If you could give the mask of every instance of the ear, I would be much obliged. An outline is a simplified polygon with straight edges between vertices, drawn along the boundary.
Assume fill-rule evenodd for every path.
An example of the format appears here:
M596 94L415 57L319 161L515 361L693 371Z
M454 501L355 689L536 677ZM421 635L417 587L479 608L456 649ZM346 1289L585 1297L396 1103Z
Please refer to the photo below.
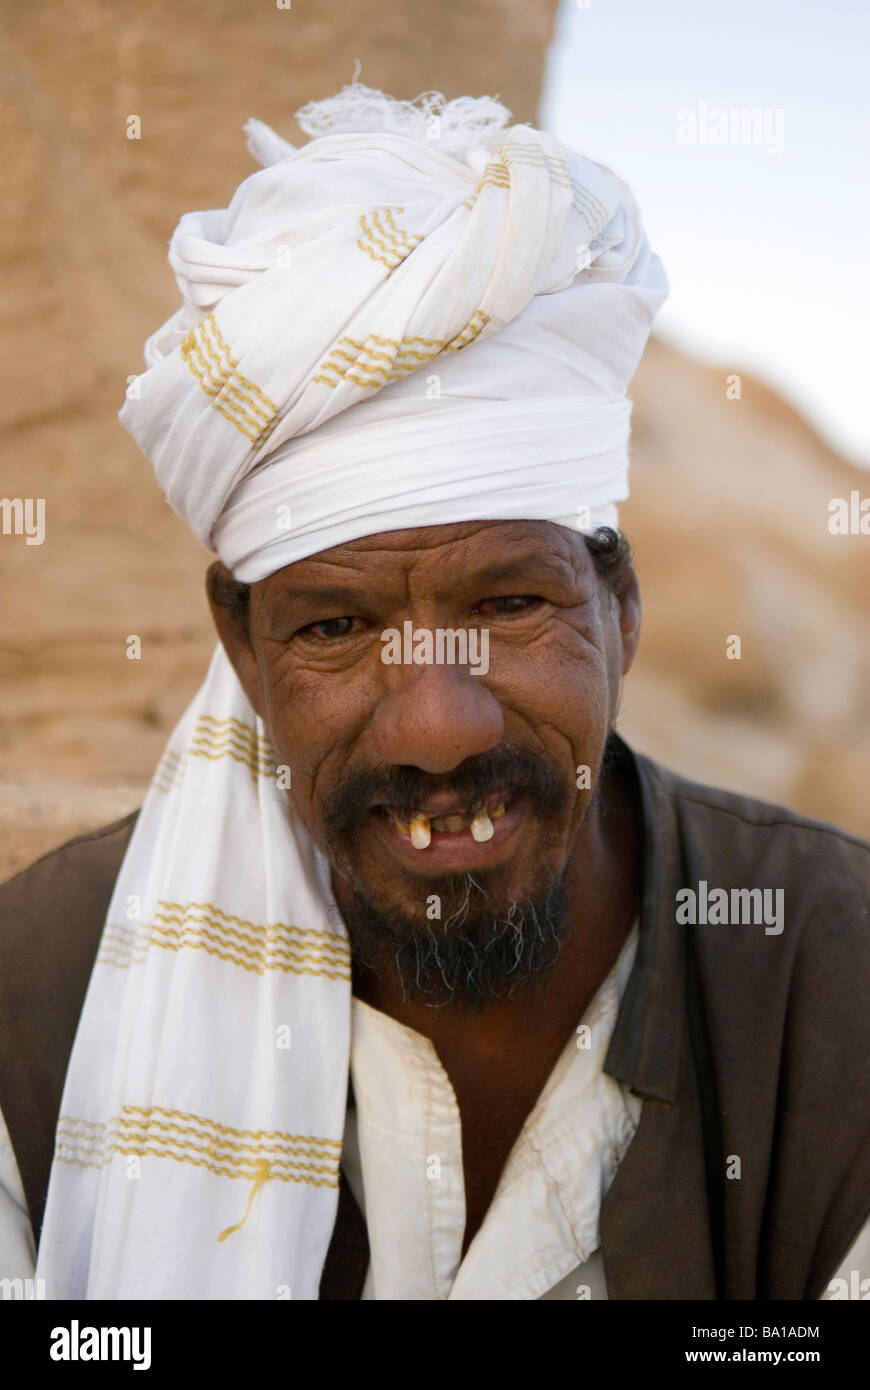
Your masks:
M634 567L630 564L622 590L614 597L619 606L619 625L622 644L622 676L627 675L634 661L639 646L642 612L642 603L639 582Z
M265 703L263 699L258 663L250 637L249 586L239 583L222 563L218 561L210 566L206 578L206 590L209 606L218 635L250 704L261 719L265 717Z

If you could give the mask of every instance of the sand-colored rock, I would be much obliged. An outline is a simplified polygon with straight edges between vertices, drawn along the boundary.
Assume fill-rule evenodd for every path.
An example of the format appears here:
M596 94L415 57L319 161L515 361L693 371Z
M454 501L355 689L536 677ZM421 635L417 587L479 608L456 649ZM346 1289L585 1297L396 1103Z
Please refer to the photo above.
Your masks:
M783 802L865 834L870 833L870 799L865 790L870 772L870 536L830 534L828 502L856 490L870 496L870 479L836 456L795 412L773 393L743 374L740 399L727 399L726 379L740 364L709 370L653 342L633 386L636 419L631 500L623 507L622 522L633 541L646 604L641 658L627 686L622 729L640 745L688 775ZM727 638L741 637L741 659L727 659Z

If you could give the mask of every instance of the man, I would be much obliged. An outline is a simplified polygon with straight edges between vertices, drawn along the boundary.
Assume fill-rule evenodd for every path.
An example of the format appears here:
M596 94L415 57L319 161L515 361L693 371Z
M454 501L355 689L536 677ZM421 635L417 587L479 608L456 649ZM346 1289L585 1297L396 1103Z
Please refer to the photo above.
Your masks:
M614 731L622 684L638 646L641 596L614 505L627 495L628 386L667 285L629 192L613 174L529 127L504 128L509 113L489 99L403 104L357 85L298 114L312 140L298 152L254 122L250 143L267 168L241 185L227 210L185 216L169 247L184 306L145 346L149 369L121 412L177 510L218 554L207 587L220 642L205 682L175 731L139 815L58 851L1 890L8 1001L0 1096L18 1166L6 1154L6 1251L10 1277L34 1273L32 1236L49 1185L34 1272L55 1298L818 1298L863 1275L861 1233L870 1211L866 971L870 847L789 812L685 782L631 752Z

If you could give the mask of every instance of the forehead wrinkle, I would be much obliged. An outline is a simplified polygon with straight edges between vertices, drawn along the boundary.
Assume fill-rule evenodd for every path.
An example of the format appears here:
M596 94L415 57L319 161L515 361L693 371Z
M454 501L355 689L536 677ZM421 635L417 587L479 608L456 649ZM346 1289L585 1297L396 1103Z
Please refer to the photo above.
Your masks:
M269 591L303 599L335 586L336 570L345 588L358 590L360 600L375 598L374 589L395 590L400 583L403 598L410 599L412 588L421 587L421 597L439 599L455 593L457 581L484 582L507 579L515 572L519 581L523 567L544 575L548 570L559 578L580 581L592 564L581 538L545 522L495 522L454 524L386 533L358 539L301 560L288 567L283 582L273 575L263 585L279 584ZM522 545L521 553L505 558L504 528L509 528L512 545ZM433 583L427 571L432 566L443 582ZM490 530L503 533L487 539ZM489 574L494 570L505 570L504 574Z
M403 528L359 538L347 543L347 548L358 548L362 551L394 551L404 549L417 551L460 542L501 526L521 527L525 528L536 523L521 521L491 521L482 521L445 523L421 527Z
M363 602L375 600L376 591L395 590L399 585L403 595L407 595L409 574L417 557L409 555L403 563L392 556L392 563L373 566L365 562L367 557L359 556L355 564L353 556L324 560L314 558L296 563L312 567L310 571L300 575L296 565L290 567L290 573L280 587L280 595L296 601L318 600L322 595L325 601L332 601L332 590L344 591L350 601ZM340 598L337 591L334 599Z
M515 543L518 533L522 538L547 537L551 544L557 538L562 541L568 538L557 535L563 528L554 528L551 523L511 519L441 524L422 527L400 529L354 539L310 558L327 564L332 563L340 564L351 563L355 556L375 555L379 553L394 555L400 552L417 553L478 540L494 530L507 530L508 536L493 538L494 542L510 540ZM304 564L308 560L302 560L295 563ZM541 527L546 527L548 532L542 532Z

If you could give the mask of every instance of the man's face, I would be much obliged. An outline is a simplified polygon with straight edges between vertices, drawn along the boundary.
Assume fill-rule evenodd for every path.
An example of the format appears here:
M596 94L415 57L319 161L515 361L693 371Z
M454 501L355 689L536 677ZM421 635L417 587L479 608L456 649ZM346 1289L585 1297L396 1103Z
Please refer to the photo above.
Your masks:
M408 936L458 934L471 939L528 907L564 913L564 886L577 836L593 807L605 744L617 708L621 682L636 649L639 609L635 576L619 600L600 581L582 536L545 522L477 522L391 532L345 544L294 564L252 586L246 633L213 604L217 625L252 705L266 724L278 762L291 768L290 796L295 812L331 863L338 900L354 942L353 921L363 936L379 924L389 949ZM488 663L438 661L437 633L479 628L473 653L488 649ZM409 651L383 640L388 629L402 633L407 622L413 637ZM418 641L423 629L432 634L434 652L428 654ZM423 661L402 661L416 649Z

